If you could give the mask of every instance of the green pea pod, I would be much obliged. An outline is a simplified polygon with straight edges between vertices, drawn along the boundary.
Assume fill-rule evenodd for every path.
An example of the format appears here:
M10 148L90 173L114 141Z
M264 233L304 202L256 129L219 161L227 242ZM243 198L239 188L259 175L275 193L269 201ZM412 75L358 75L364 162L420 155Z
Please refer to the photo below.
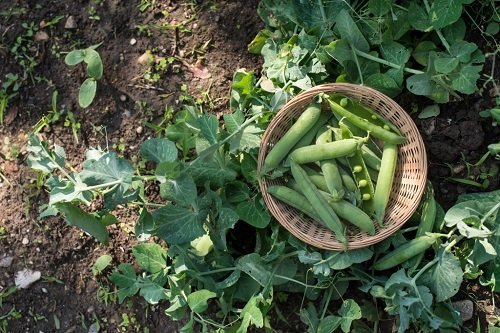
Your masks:
M380 170L381 162L381 158L378 157L368 146L364 145L361 148L361 153L366 165L374 170L378 171Z
M340 220L328 203L322 196L308 177L304 169L292 159L291 162L291 170L293 177L302 191L302 192L318 215L321 220L329 229L333 231L338 241L342 243L347 248L346 228L342 224Z
M374 213L374 195L375 189L366 165L361 154L361 150L357 149L353 154L346 157L354 179L360 191L362 200L361 205L362 209L370 216ZM337 132L337 136L345 140L348 140L354 136L343 122L340 126L340 132Z
M286 186L276 185L272 185L268 187L267 192L278 199L291 206L299 210L315 220L321 223L321 220L311 206L306 198L300 193Z
M394 144L400 144L405 142L406 138L385 128L370 122L371 119L362 118L354 114L335 102L328 98L326 98L329 104L333 111L344 117L355 126L356 126L368 132L373 136L386 142Z
M424 236L426 233L434 231L433 229L436 217L437 209L436 201L432 192L426 199L422 206L422 210L420 222L416 233L416 237ZM410 259L407 267L410 267L412 271L416 270L423 258L424 254L422 253Z
M301 164L316 162L318 161L332 159L349 155L356 151L358 147L362 141L357 139L352 138L347 140L336 141L320 145L312 145L300 148L292 152L290 156L296 163Z
M375 217L378 223L382 226L387 205L388 204L392 188L397 161L398 150L397 145L389 143L384 143L383 152L379 174L377 180L377 184L374 195L374 207Z
M340 199L343 197L344 193L342 179L339 172L337 164L335 159L329 159L320 161L320 166L322 171L329 191L335 198ZM333 140L332 136L332 132L330 129L326 129L324 132L317 136L316 144L325 144L330 142Z
M307 146L312 144L320 128L321 128L330 120L331 116L331 114L324 112L322 112L318 120L314 126L299 140L291 150L292 151L299 148Z
M329 190L326 181L325 177L320 173L315 170L304 165L303 168L306 172L309 178L315 186L323 191L328 192Z
M394 267L408 260L413 257L422 253L431 247L435 243L439 236L431 235L424 235L426 236L421 236L414 239L397 248L385 256L378 260L373 266L373 270L386 270Z
M290 128L274 146L267 155L264 161L262 172L265 173L270 171L278 166L290 151L305 134L313 127L320 117L321 110L318 104L314 104L305 109L304 111Z

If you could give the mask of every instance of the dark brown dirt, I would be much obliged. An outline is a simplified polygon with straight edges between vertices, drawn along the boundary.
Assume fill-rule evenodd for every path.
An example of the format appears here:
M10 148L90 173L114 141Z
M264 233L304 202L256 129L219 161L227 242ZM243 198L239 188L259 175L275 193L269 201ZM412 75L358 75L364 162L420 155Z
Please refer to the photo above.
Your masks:
M58 110L65 110L62 119L41 131L45 138L66 148L68 163L76 168L80 166L87 146L111 147L129 159L137 155L139 143L155 133L144 123L161 121L167 105L176 107L186 93L181 85L186 84L190 95L198 99L206 108L218 113L227 111L230 86L233 74L239 67L257 71L261 66L261 59L246 52L247 45L262 26L256 14L257 0L183 1L156 1L155 8L140 13L137 1L102 0L46 1L41 6L34 0L0 1L0 75L24 72L9 49L25 31L21 24L32 22L49 37L32 43L26 52L37 62L31 77L27 79L5 114L5 126L0 126L0 173L7 179L0 182L0 256L11 255L15 259L9 268L0 268L0 290L13 285L15 272L25 268L40 271L44 278L27 289L18 291L0 302L0 317L14 309L22 313L21 320L10 318L7 332L88 332L90 324L98 320L104 332L141 332L147 327L152 332L178 332L181 324L169 321L163 312L165 306L147 307L138 298L120 305L111 296L108 305L96 298L106 286L91 274L91 266L101 254L111 254L114 263L131 262L130 245L136 241L131 233L138 215L132 211L123 211L119 216L121 224L110 228L112 243L105 248L58 218L37 220L38 207L46 202L47 198L34 173L26 167L26 154L22 149L32 128L51 108L52 91L58 90ZM430 165L429 176L436 190L438 201L447 209L463 191L485 190L450 182L449 177L479 180L484 168L499 162L491 159L484 165L467 170L465 162L474 163L485 153L487 144L500 141L500 129L491 126L491 121L479 117L478 112L494 105L493 98L486 89L482 94L448 104L437 119L420 120L414 117L426 144ZM70 68L64 64L64 52L101 43L98 49L105 66L103 79L98 82L98 96L88 109L80 109L77 101L78 89L85 76L84 67ZM275 321L286 332L304 332L297 318L300 299L291 295L288 301L278 307L288 322ZM157 71L160 79L153 81L143 78L148 66L141 60L148 49L156 59L175 57L173 64L166 69ZM72 112L82 127L75 137L70 127L63 125L67 112ZM430 102L403 96L398 100L406 110L412 110L412 102L421 107ZM198 69L207 69L210 77L196 78L192 69L198 64ZM499 184L498 176L492 177L486 190L497 189ZM75 17L76 29L66 29L65 24L69 16ZM58 16L64 16L59 22L49 27L42 24ZM100 20L90 19L92 6Z

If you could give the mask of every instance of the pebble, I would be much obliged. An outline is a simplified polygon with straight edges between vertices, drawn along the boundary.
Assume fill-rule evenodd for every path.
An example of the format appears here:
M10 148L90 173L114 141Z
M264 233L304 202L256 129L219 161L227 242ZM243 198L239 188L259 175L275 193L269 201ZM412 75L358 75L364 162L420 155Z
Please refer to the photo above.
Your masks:
M130 41L130 45L135 45L137 42L138 41L134 38L133 37Z
M88 333L99 333L100 330L99 325L98 323L93 323L89 328L89 329Z
M76 21L74 17L75 16L69 16L66 21L65 24L64 28L67 29L76 29L77 27Z
M25 270L19 271L17 272L15 278L15 284L18 288L23 289L27 288L33 283L37 281L41 278L41 272L39 271L34 271L27 269L23 269Z
M38 31L35 35L35 40L39 42L49 41L49 35L44 31Z
M29 239L25 237L22 239L22 244L25 245L29 244Z
M192 26L192 28L193 30L198 28L198 24L196 23L195 22Z
M95 310L94 306L89 306L87 310L87 313L91 314L91 312L92 314Z
M120 101L124 102L128 99L127 98L125 95L120 95Z
M136 129L136 133L138 134L142 134L143 130L143 127L142 126L138 126Z
M473 302L470 300L459 300L461 301L456 301L452 303L452 307L456 310L460 312L461 317L464 322L469 320L472 319L474 307Z
M122 114L124 117L128 118L132 115L131 114L130 110L125 110Z
M0 267L5 268L10 267L12 263L14 258L10 256L6 256L0 259Z
M46 294L48 293L48 290L45 288L41 288L41 291Z

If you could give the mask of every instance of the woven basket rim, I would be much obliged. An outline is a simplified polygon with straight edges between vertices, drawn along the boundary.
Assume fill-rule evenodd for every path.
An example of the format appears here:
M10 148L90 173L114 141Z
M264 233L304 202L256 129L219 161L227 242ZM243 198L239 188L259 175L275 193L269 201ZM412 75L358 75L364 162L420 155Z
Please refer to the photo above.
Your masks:
M345 83L330 83L316 86L310 89L303 91L288 102L282 108L273 118L263 135L259 152L257 169L259 176L266 155L272 143L268 142L272 138L273 132L279 132L280 121L285 119L290 114L299 112L320 92L330 93L334 92L341 93L359 100L358 95L362 99L371 102L369 106L377 112L393 112L392 116L396 118L400 125L395 124L407 138L407 142L399 146L400 151L404 150L404 154L408 153L411 159L417 161L417 169L408 171L399 157L396 172L402 174L400 190L405 188L407 177L412 190L404 195L412 196L410 201L403 197L404 207L396 209L400 203L401 192L395 192L393 185L389 207L393 202L395 207L385 219L391 221L383 228L378 227L375 235L371 236L367 234L349 237L348 249L354 249L366 247L382 241L400 229L416 210L422 197L427 179L427 158L423 140L415 124L409 115L393 100L375 89L360 85ZM258 183L266 206L279 223L295 236L306 243L318 248L334 250L345 250L345 246L335 239L330 230L330 234L311 219L305 218L294 209L284 204L267 193L267 187L273 182L265 177L259 177ZM390 219L395 210L400 217L396 220ZM410 167L415 168L414 162ZM415 180L408 178L415 176ZM359 102L366 105L364 101Z

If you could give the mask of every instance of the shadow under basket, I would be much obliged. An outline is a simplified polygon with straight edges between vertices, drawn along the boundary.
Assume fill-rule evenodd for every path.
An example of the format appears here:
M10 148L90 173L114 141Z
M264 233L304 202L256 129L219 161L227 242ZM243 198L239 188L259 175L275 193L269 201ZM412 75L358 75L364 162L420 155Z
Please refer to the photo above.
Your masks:
M348 227L348 249L354 249L366 247L382 241L398 230L411 216L417 208L424 190L427 178L427 160L424 143L413 120L397 103L385 95L371 88L358 85L343 83L334 83L317 86L301 93L288 102L275 116L264 133L261 143L258 159L258 173L260 174L266 155L300 115L319 93L337 93L342 94L370 108L394 124L406 138L406 142L398 146L398 159L389 201L384 219L383 228L374 222L376 233L372 236L347 223ZM345 249L344 245L337 240L332 232L296 209L284 203L268 194L267 189L270 185L284 185L284 180L279 178L271 180L265 177L260 177L259 184L266 206L282 226L299 239L317 248L341 251Z

